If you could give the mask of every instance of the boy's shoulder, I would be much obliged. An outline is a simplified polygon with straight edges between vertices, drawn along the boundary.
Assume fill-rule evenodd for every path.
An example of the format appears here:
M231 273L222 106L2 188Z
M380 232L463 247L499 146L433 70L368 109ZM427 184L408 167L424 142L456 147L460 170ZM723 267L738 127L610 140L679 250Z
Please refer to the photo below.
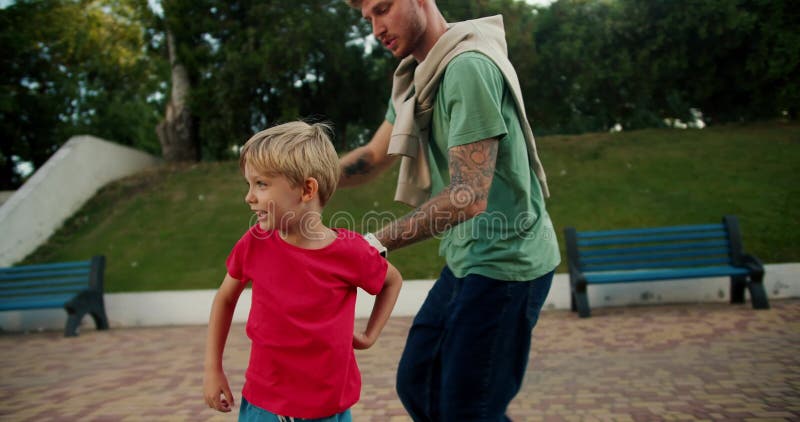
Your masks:
M350 243L353 242L357 244L362 242L366 244L366 241L363 236L359 233L348 229L342 228L333 228L333 230L337 232L337 238L338 240Z
M364 258L377 252L373 246L365 239L364 235L357 232L341 228L333 228L337 233L337 240L343 248L345 250L349 253L358 255Z

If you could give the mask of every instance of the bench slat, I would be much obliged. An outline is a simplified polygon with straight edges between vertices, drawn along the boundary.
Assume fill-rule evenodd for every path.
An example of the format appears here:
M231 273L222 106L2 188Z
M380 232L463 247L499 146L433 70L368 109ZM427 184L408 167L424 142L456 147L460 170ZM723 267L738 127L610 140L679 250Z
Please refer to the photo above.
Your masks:
M91 267L91 261L73 261L69 262L46 264L27 265L14 267L6 267L0 268L0 274L23 272L45 270L68 269L68 268Z
M13 274L0 274L0 281L27 280L41 278L46 278L70 275L81 275L85 277L90 274L90 268L86 268L84 269L71 269L47 271L22 272Z
M679 243L660 245L643 246L619 248L606 248L598 249L580 250L578 254L581 258L596 256L627 254L632 254L648 252L653 252L677 250L699 250L720 247L728 248L728 244L727 240L712 241L685 243Z
M106 263L105 255L95 255L89 260L0 268L0 311L29 310L35 309L62 308L68 315L63 333L67 337L77 336L81 321L85 315L90 314L98 330L104 330L109 328L103 297L104 274Z
M27 299L19 299L15 298L12 302L0 298L0 310L17 310L36 309L57 308L61 307L75 295L73 294L64 294L60 295L50 295Z
M639 272L633 271L628 271L619 273L611 272L605 272L585 273L586 281L596 284L626 282L688 278L698 278L749 274L747 269L730 266L717 266L715 267L703 267L691 269L653 270Z
M626 237L604 238L599 239L579 240L577 242L579 247L593 246L610 245L637 244L671 241L726 238L725 231L710 231L708 232L692 233L672 234L643 237L642 236Z
M716 249L694 250L683 252L655 253L633 253L621 255L617 254L587 258L580 257L581 268L594 264L615 263L633 261L659 261L679 258L683 258L717 256L728 256L728 248L714 248Z
M3 290L2 293L4 297L22 297L42 293L70 293L74 295L76 293L88 289L85 283L82 285L68 285L52 286L32 288L26 288L11 290Z
M693 232L704 231L714 231L725 230L721 224L704 224L702 225L691 225L651 228L613 230L601 231L591 231L577 232L577 238L579 239L612 237L617 236L643 235L667 233Z
M746 288L750 291L753 309L769 309L769 304L763 284L764 270L758 259L744 253L737 218L732 215L725 215L720 224L709 224L578 232L572 226L564 229L571 287L571 308L584 318L591 316L587 289L589 285L602 284L716 277L725 276L730 277L730 303L744 303Z
M14 289L24 287L46 286L55 285L74 284L82 286L85 288L87 285L86 276L80 277L71 277L55 279L43 279L19 281L0 282L0 294L4 293L4 289Z
M586 265L584 270L589 271L633 270L644 269L667 268L673 269L697 266L710 266L727 265L731 263L728 258L723 258L707 259L685 260L646 262L632 262L620 264L602 264Z

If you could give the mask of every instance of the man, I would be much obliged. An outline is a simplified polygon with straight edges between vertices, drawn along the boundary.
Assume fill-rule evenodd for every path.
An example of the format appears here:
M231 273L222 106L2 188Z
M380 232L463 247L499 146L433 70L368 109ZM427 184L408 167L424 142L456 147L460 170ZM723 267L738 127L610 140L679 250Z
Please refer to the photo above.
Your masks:
M532 331L551 284L553 272L560 261L554 230L544 205L547 185L524 110L517 76L508 60L501 16L449 25L433 0L348 0L372 24L374 36L401 61L394 76L392 98L386 118L368 144L345 155L340 161L343 173L339 186L355 186L370 180L402 157L396 198L418 208L367 237L390 251L433 236L442 236L440 251L447 263L413 322L398 369L397 390L401 400L414 421L506 421L505 409L520 388L528 360Z

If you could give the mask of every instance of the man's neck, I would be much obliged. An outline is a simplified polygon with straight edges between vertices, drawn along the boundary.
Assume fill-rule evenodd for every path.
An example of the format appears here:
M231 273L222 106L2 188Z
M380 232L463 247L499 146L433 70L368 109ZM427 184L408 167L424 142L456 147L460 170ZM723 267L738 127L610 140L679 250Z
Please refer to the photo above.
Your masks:
M428 20L428 26L420 41L419 46L412 54L418 62L424 61L430 51L449 27L447 22L438 10L434 9L428 13L430 13Z

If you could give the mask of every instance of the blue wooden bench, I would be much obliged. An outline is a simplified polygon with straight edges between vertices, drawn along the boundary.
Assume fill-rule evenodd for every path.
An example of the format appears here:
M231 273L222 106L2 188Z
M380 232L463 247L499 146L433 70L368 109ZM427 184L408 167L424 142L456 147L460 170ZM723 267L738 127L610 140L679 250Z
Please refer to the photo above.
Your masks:
M769 309L769 304L763 284L764 268L758 259L743 252L738 220L735 216L725 216L720 224L711 224L601 231L577 231L570 226L564 230L565 235L571 290L571 305L573 311L578 311L580 317L590 317L590 310L587 293L588 285L729 276L731 281L730 294L731 303L745 303L744 289L748 288L754 309Z
M105 264L105 256L94 256L91 260L85 261L19 266L0 268L0 311L54 308L64 308L68 315L64 332L65 336L77 336L81 320L87 313L91 315L98 330L108 329L109 325L105 310L103 295L103 280Z

